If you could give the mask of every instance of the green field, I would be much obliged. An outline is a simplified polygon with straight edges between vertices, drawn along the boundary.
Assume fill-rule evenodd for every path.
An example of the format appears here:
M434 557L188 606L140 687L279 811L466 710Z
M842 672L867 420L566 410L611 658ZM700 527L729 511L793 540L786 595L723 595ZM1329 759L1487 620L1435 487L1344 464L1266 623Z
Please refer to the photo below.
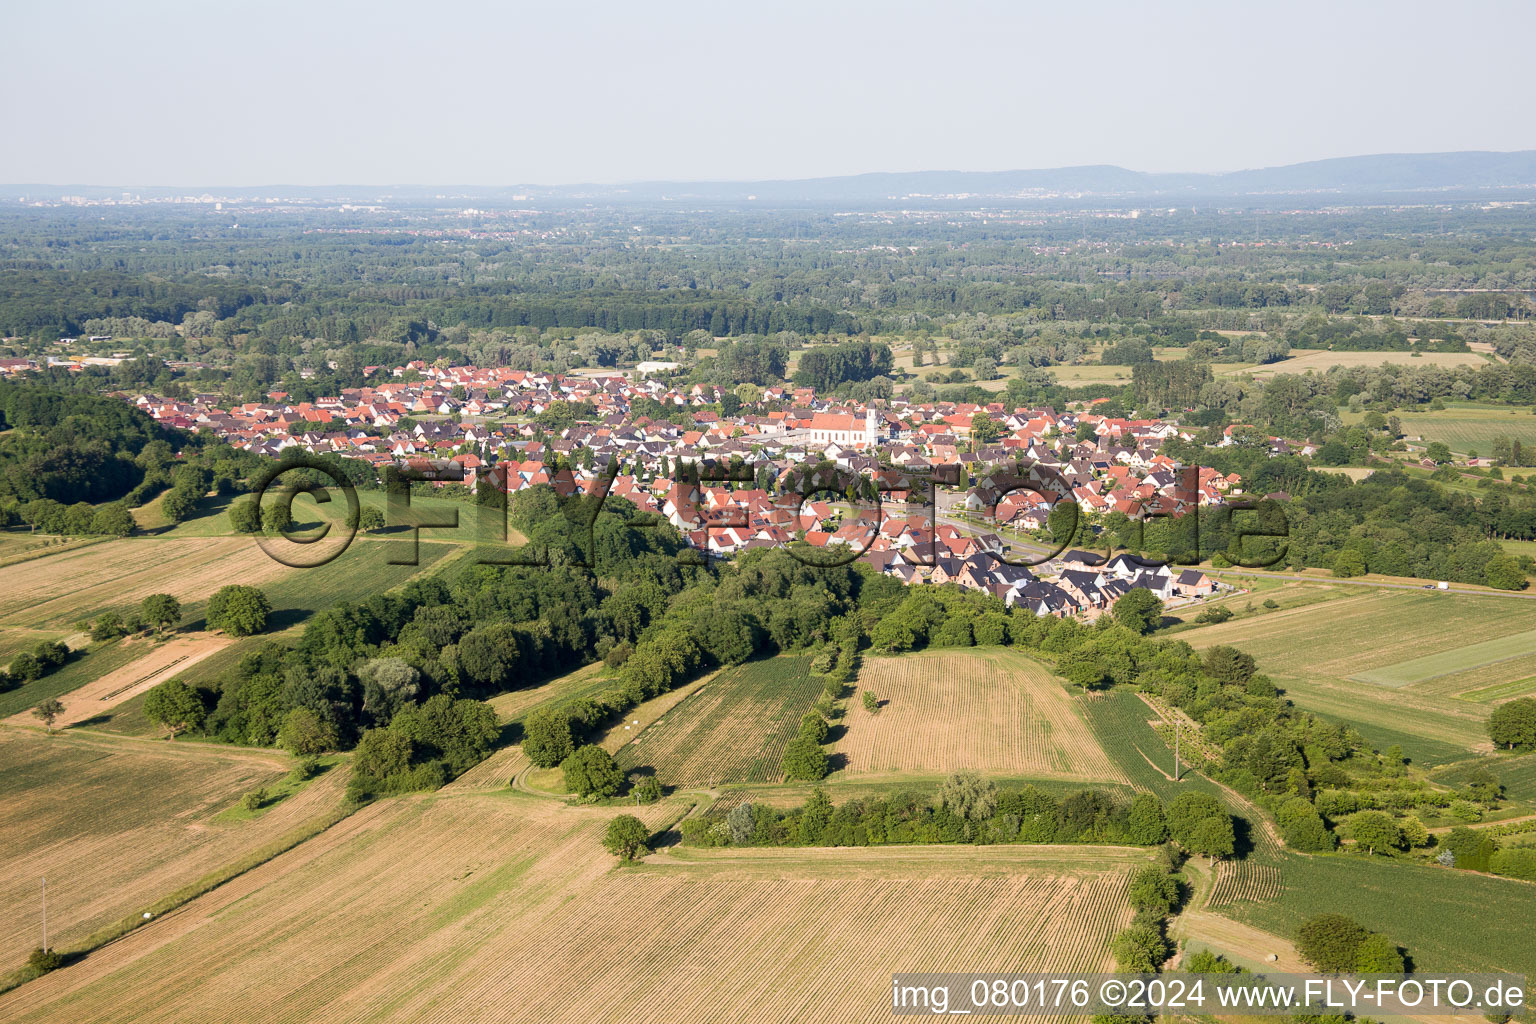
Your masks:
M1482 702L1499 702L1536 693L1536 676L1530 676L1516 680L1474 690L1466 691L1458 695L1461 699Z
M810 658L786 656L751 662L721 674L657 720L620 751L615 760L626 771L650 766L666 786L684 787L727 783L776 782L782 779L781 761L784 748L797 732L802 714L809 711L824 686L820 678L810 673Z
M1308 918L1332 911L1350 916L1370 930L1383 932L1407 950L1416 972L1449 971L1504 971L1536 976L1536 889L1527 883L1466 872L1350 855L1309 856L1286 853L1281 862L1285 896L1278 900L1235 904L1220 913L1290 939Z
M1536 653L1536 629L1533 629L1388 665L1380 668L1354 674L1353 679L1391 688L1395 688L1423 682L1445 675L1477 668L1498 662Z
M1480 768L1486 768L1494 774L1504 786L1506 799L1536 802L1536 753L1513 756L1503 755L1486 757L1434 774L1434 781L1454 787L1461 787L1468 783L1472 774Z
M58 640L68 635L62 631L35 630L19 628L0 629L0 667L7 665L14 656L24 651L30 650L43 640Z
M75 655L65 664L51 673L15 689L0 693L0 718L8 717L36 706L48 698L58 698L81 686L142 656L147 649L142 645L125 645L116 641L100 644L93 644Z
M1474 403L1450 403L1444 411L1415 411L1398 413L1404 433L1409 437L1420 436L1427 442L1438 441L1446 443L1454 452L1463 453L1475 448L1482 456L1491 455L1494 437L1504 435L1521 442L1523 446L1536 445L1536 417L1529 409Z
M1329 719L1352 724L1379 750L1398 743L1410 759L1427 766L1464 759L1486 743L1485 722L1491 706L1474 700L1457 699L1457 693L1529 676L1521 646L1528 650L1536 616L1532 602L1432 592L1379 590L1352 594L1317 604L1190 629L1178 635L1198 649L1229 643L1255 656L1261 670L1271 676L1297 705ZM1393 688L1358 680L1362 674L1383 671L1433 671L1419 682L1405 682ZM1503 660L1480 669L1465 664L1469 649L1483 657L1494 651Z

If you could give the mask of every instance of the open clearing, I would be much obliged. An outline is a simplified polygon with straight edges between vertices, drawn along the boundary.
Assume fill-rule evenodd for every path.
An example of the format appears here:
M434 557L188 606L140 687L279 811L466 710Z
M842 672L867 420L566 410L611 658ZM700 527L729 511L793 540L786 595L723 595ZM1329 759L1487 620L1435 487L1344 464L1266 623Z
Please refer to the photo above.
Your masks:
M514 792L396 800L368 807L317 838L63 970L0 997L0 1016L11 1022L304 1022L392 1020L574 1022L888 1020L890 973L902 970L1103 970L1110 965L1107 940L1132 917L1125 897L1128 875L1148 858L1144 851L1044 847L703 851L654 854L637 868L617 868L597 840L613 809L575 808ZM653 829L677 812L668 804L639 810Z
M1455 698L1460 686L1468 690L1530 675L1519 650L1527 649L1536 623L1536 608L1523 601L1490 601L1479 597L1418 591L1372 591L1303 607L1183 631L1177 635L1199 649L1227 643L1255 655L1261 670L1271 675L1300 707L1354 725L1379 749L1398 742L1410 758L1425 764L1446 763L1487 748L1485 722L1492 704ZM1444 672L1391 688L1357 679L1362 674L1384 670L1421 670L1426 665ZM1478 669L1456 664L1468 648L1481 659L1493 650L1509 658Z
M139 695L233 642L232 638L203 633L179 635L160 645L132 644L142 652L141 656L121 667L107 673L69 693L64 712L56 721L55 728L63 728L90 720ZM22 712L8 719L12 724L34 726L38 724L29 712Z
M649 765L665 787L709 786L724 783L782 781L782 752L798 730L801 716L811 709L824 684L809 672L810 658L786 656L752 662L723 672L679 703L619 750L615 760L626 772Z
M860 775L880 773L940 775L967 769L994 776L1069 777L1087 782L1129 783L1099 746L1074 699L1043 665L1010 650L931 651L891 658L866 658L858 674L858 691L875 694L884 704L876 714L865 710L858 693L849 703L845 732L833 749L847 760L839 774Z
M38 943L40 878L47 876L50 942L65 950L95 931L136 913L175 890L329 811L339 802L346 772L333 770L250 820L234 824L214 823L215 814L234 805L243 793L280 780L292 762L284 753L187 742L133 741L68 731L49 737L38 730L0 727L0 918L12 923L0 935L0 974L17 966Z
M1428 352L1416 355L1406 351L1345 351L1293 349L1289 358L1259 366L1252 366L1240 372L1259 378L1264 378L1278 374L1301 374L1310 370L1321 373L1334 366L1357 367L1376 367L1385 364L1423 368L1429 367L1484 366L1489 361L1478 353ZM1223 370L1216 368L1217 376L1222 375Z

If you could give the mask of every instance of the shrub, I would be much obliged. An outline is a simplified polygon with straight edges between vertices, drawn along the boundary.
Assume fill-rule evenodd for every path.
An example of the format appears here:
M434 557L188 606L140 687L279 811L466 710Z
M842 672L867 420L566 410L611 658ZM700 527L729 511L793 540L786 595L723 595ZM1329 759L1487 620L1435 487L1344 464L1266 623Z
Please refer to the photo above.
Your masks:
M1354 971L1359 961L1359 948L1368 935L1367 930L1352 919L1340 914L1324 914L1312 918L1302 925L1297 935L1296 948L1302 960L1319 972L1334 973Z
M48 973L63 966L64 957L52 948L44 949L40 947L34 949L28 956L27 967L28 973L35 977Z

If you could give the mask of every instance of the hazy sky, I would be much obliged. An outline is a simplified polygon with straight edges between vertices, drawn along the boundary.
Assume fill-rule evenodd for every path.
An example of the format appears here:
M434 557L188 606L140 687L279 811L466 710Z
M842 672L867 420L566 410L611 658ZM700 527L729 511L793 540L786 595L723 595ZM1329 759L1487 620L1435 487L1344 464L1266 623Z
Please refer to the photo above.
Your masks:
M993 170L1110 162L1138 170L1220 171L1364 153L1536 148L1528 66L1514 50L1536 30L1536 3L1309 2L966 3L706 2L541 3L140 0L5 0L6 57L0 91L0 181L125 184L548 183L809 177L879 170Z

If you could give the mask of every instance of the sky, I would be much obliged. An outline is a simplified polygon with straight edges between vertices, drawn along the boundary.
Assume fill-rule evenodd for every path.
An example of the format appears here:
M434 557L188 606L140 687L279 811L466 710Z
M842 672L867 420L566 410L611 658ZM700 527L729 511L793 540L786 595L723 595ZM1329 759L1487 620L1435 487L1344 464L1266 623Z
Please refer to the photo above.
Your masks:
M142 185L508 184L801 178L877 171L1026 169L1105 163L1146 171L1225 171L1368 153L1536 149L1527 63L1497 41L1529 39L1536 28L1536 3L1311 2L1123 3L836 2L558 2L202 0L5 0L7 54L0 96L0 182Z

